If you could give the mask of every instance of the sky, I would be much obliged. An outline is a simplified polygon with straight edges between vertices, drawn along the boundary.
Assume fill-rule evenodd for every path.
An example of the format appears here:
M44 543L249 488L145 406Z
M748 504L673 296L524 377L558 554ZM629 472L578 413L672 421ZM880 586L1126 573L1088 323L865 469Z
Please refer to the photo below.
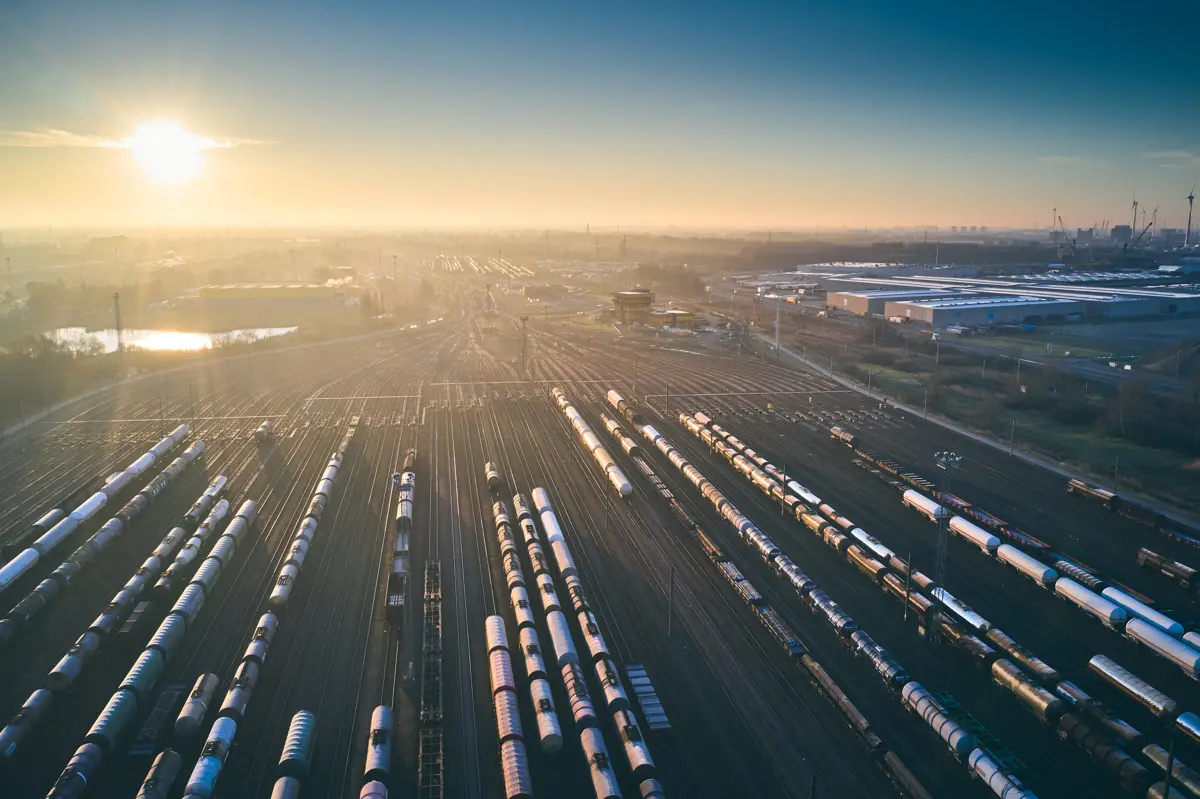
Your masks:
M0 17L0 229L33 226L345 226L403 228L666 226L740 229L957 225L1048 227L1056 207L1068 228L1129 222L1133 196L1165 226L1185 225L1188 191L1200 176L1200 4L1151 0L1137 4L1071 0L982 4L936 0L828 2L444 2L107 2L3 0ZM148 169L133 132L154 120L171 120L196 135L197 175L165 182Z

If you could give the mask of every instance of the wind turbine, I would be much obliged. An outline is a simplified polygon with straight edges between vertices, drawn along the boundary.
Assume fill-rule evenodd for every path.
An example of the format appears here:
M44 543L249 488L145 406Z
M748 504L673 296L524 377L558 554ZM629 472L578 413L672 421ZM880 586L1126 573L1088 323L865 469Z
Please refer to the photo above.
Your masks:
M1189 212L1184 244L1185 248L1190 246L1190 238L1192 223L1192 211L1194 199L1194 191L1197 185L1195 182L1187 197L1189 205Z
M1132 203L1132 214L1133 214L1131 226L1131 232L1136 230L1138 226L1137 219L1138 202L1136 199L1136 195L1134 195Z

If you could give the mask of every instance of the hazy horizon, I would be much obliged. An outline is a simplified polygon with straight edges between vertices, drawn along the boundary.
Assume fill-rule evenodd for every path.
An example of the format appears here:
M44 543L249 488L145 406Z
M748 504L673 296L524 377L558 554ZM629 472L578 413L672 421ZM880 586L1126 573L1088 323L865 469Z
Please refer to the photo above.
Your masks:
M1071 1L1053 6L1016 2L999 14L938 1L896 8L876 1L850 7L773 3L646 7L618 2L601 17L557 4L408 8L367 2L349 10L276 3L167 7L158 3L9 3L0 15L0 201L0 229L44 227L135 228L583 229L800 230L969 225L1047 229L1055 206L1068 228L1130 223L1134 195L1148 215L1157 205L1159 228L1186 225L1188 190L1200 175L1195 72L1187 60L1200 12L1154 1L1131 14L1126 6ZM159 119L179 123L185 152L150 153L140 132Z

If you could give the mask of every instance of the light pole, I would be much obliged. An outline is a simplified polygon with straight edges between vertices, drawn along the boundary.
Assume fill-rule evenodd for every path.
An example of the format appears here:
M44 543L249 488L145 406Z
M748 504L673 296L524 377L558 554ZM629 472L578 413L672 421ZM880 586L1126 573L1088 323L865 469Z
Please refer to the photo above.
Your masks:
M945 566L947 546L947 513L943 508L938 515L938 535L937 542L934 580L938 588L945 592ZM962 457L951 451L935 452L935 459L938 467L944 471L942 486L942 493L948 493L950 485L950 479L953 472L961 463ZM933 638L937 638L937 627L935 622L930 631ZM934 595L939 605L943 604L937 591Z

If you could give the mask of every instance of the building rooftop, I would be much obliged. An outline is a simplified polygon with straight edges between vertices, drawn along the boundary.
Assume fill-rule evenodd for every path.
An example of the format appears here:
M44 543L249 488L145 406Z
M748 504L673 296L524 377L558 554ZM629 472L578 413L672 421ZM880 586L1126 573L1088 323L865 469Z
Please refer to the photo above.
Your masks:
M938 297L955 296L958 292L946 289L928 288L913 288L909 289L890 289L855 291L835 291L836 294L864 299L886 299L891 298L902 299L911 298L916 299L923 296L930 297Z
M1062 300L1022 296L997 296L995 297L967 297L948 299L914 300L910 304L917 306L931 308L974 308L1007 307L1026 305L1032 306L1036 305L1059 304Z

